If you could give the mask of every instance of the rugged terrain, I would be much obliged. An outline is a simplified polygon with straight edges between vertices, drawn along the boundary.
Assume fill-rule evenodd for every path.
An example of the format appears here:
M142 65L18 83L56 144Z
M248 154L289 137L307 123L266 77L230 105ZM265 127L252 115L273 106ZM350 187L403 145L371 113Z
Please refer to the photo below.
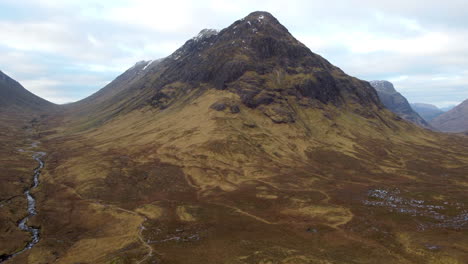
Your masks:
M380 99L385 106L390 110L399 116L406 120L414 123L422 127L430 129L430 125L416 112L412 108L405 97L395 90L393 84L387 81L371 81L370 83L376 90Z
M41 229L41 241L33 248L8 263L373 263L377 260L384 263L464 263L468 256L468 198L467 194L468 142L467 137L434 133L407 122L386 109L369 83L347 75L298 41L268 12L255 12L220 31L206 30L187 42L173 54L162 60L138 63L99 92L82 101L65 106L57 113L41 116L25 127L24 131L33 131L47 155L37 191L38 214L30 221ZM2 142L12 152L22 144L20 133L17 139ZM8 230L16 230L13 223ZM5 250L10 254L14 247Z
M435 118L431 121L431 125L432 125L441 131L448 132L468 132L468 99L467 99L446 113L442 114Z

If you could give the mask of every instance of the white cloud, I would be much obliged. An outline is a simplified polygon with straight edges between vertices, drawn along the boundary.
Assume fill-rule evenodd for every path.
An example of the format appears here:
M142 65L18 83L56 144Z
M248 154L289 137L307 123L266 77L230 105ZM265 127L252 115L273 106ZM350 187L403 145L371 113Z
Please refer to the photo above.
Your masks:
M71 37L68 31L64 26L52 23L29 22L27 23L3 22L0 21L0 35L8 37L3 37L0 43L5 46L9 47L16 50L27 51L54 52L62 52L73 43L68 41Z
M406 80L410 77L406 75L401 75L403 76L391 77L393 78L388 78L388 81L393 82L401 82Z
M461 103L461 101L436 101L434 102L433 103L433 104L440 108L455 106Z
M128 69L127 67L117 66L108 65L90 64L83 64L85 65L80 65L80 66L89 70L90 71L99 73L100 72L112 72L121 73L127 69Z
M344 41L352 53L361 53L384 52L392 52L410 55L420 55L443 52L450 42L450 37L445 34L437 32L430 32L422 35L408 38L389 38L367 33L355 33L352 35L348 35L344 37Z
M101 42L94 37L93 35L89 34L88 34L87 38L90 43L95 46L101 46L102 44L102 42Z
M21 84L27 89L33 93L39 95L45 99L55 103L59 103L60 104L70 102L75 100L76 98L64 95L58 87L64 84L57 80L52 80L44 78L39 79L27 80L21 80Z
M47 70L47 65L37 61L34 61L31 54L21 52L17 51L12 51L8 52L3 52L0 58L0 70L7 68L12 74L16 74L21 75L25 73L32 74L46 74Z
M116 7L112 7L103 14L103 17L117 23L127 24L141 26L160 32L172 32L180 30L184 30L192 26L195 18L192 16L192 12L198 5L198 3L193 1L179 1L181 0L165 1L139 0L135 0Z

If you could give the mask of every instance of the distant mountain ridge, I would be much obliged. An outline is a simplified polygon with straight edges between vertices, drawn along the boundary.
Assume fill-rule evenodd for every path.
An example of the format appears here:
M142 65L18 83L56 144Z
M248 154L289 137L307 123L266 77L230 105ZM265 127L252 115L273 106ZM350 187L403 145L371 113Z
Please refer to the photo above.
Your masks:
M414 103L410 105L422 118L428 122L430 122L435 118L440 115L446 112L440 109L436 106L431 104L421 103Z
M21 84L4 73L0 71L0 111L16 111L20 112L35 111L39 111L46 110L54 106L54 104L50 102L35 95L29 91L24 88Z
M396 91L392 83L387 81L381 80L383 81L371 81L370 83L376 90L380 99L385 106L393 112L404 119L420 126L426 128L430 129L431 127L418 113L413 110L406 98Z
M456 107L458 105L450 105L448 106L442 107L439 109L445 112L449 111Z
M440 115L431 121L431 125L440 130L440 131L457 133L462 132L468 132L468 99L467 99L455 107L451 110L445 113Z

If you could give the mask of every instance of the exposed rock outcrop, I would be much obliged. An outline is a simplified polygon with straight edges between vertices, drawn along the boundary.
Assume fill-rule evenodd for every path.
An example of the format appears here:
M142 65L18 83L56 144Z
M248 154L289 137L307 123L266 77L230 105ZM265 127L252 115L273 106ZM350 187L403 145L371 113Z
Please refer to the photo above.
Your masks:
M405 97L396 91L392 83L387 81L371 81L370 83L376 90L380 99L385 106L390 110L402 118L413 123L425 128L431 129L431 126L417 113L413 110Z

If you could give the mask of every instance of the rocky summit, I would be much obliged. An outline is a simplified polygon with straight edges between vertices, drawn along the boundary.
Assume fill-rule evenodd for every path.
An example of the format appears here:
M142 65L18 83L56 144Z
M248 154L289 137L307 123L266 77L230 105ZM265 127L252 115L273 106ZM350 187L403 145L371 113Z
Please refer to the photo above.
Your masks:
M174 91L169 87L177 82L190 83L190 89L199 89L204 84L218 90L225 90L238 96L239 102L231 103L230 107L239 108L235 104L241 104L253 109L259 108L275 122L294 122L295 118L294 110L289 106L288 99L299 103L305 107L314 106L316 102L340 105L348 99L365 107L379 104L375 93L367 83L361 82L350 77L321 57L313 53L306 47L292 36L271 14L264 12L255 12L219 32L203 30L196 38L190 40L164 62L167 68L164 72L164 82L157 80L152 87L158 90L151 103L156 107L167 107L174 98L176 93L186 93L191 91ZM216 102L217 105L230 104L225 102Z
M271 14L264 12L255 12L235 22L227 28L220 31L203 29L196 37L189 40L173 54L159 61L157 67L153 65L138 76L139 80L128 86L128 92L137 93L129 103L139 108L149 103L157 109L165 109L181 98L191 94L196 97L208 89L223 90L237 96L238 100L227 102L215 102L214 109L238 109L240 104L252 109L258 109L277 123L290 123L296 120L295 110L290 106L291 100L303 107L316 107L321 104L342 105L348 102L359 106L359 110L370 114L369 109L374 106L382 107L376 93L368 83L349 76L323 58L312 52L289 33ZM136 64L126 75L138 68Z
M27 119L5 118L0 131L0 158L4 166L0 180L0 262L11 263L230 263L234 264L273 263L464 263L467 258L467 183L468 142L465 136L438 133L422 128L395 115L383 104L376 91L369 83L350 76L300 43L268 12L253 12L221 31L205 29L172 54L159 60L138 62L98 92L83 100L62 106L46 115L30 112ZM18 228L29 206L23 190L30 190L35 202L35 214L28 214L25 230Z

